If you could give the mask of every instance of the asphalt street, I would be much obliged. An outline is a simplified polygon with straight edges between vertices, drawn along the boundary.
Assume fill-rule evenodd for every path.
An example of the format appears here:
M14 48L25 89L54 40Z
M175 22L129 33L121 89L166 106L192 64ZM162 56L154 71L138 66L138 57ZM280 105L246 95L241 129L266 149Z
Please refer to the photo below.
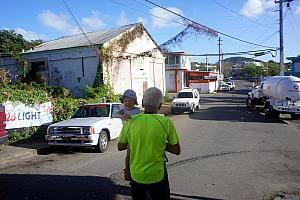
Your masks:
M238 200L269 199L273 196L280 193L299 194L300 188L300 135L299 120L293 122L287 117L283 115L284 119L274 120L268 119L258 110L248 110L245 105L246 94L252 84L237 80L237 90L233 91L215 94L201 94L201 108L193 114L183 114L170 116L174 123L179 133L182 150L182 154L178 156L167 154L169 159L167 165L171 189L172 199L195 199L212 200L223 199ZM106 153L96 153L92 149L74 148L52 148L38 151L38 155L17 165L6 168L0 169L0 199L6 200L33 199L107 199L112 200L131 199L129 184L123 180L122 171L124 164L125 152L118 152L116 148L117 142L112 140Z

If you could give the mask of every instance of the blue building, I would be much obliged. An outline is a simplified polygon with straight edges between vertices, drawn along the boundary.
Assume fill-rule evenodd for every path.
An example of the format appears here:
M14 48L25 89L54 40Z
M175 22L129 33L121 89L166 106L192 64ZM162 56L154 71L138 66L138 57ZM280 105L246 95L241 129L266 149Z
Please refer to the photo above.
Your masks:
M296 76L300 78L300 56L296 56L298 57L287 57L288 60L292 61L292 67L291 71L289 75L291 75Z

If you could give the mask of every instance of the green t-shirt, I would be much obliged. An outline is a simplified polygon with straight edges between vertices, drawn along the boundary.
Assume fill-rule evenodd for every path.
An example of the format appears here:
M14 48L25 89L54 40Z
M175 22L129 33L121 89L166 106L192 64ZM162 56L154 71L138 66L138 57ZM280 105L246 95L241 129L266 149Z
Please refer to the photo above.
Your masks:
M132 119L127 121L123 126L122 130L119 137L119 143L128 143L130 150L130 171L132 179L138 183L149 184L158 182L162 180L164 175L164 164L163 155L165 151L166 147L166 143L170 143L172 145L179 143L178 135L174 126L172 122L169 118L155 114L139 114L135 115L132 115Z

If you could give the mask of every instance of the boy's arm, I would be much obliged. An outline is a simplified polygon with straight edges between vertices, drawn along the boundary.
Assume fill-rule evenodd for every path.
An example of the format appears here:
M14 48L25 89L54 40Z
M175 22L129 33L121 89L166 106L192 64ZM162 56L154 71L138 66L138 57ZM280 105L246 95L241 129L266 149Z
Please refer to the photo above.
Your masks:
M121 151L122 151L127 149L127 144L125 143L118 143L118 150Z
M122 108L120 111L116 113L114 117L117 118L123 118L124 114L124 110Z
M179 155L181 152L180 144L179 143L172 145L168 143L167 143L166 147L166 151L167 151L173 154Z

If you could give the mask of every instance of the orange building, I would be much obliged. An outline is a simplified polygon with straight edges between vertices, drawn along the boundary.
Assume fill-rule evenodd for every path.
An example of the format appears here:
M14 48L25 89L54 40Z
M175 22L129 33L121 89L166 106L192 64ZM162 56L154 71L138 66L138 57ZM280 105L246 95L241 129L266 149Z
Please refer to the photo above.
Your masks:
M185 71L186 82L186 86L190 88L194 88L198 89L201 93L211 93L217 90L219 83L219 76L217 72L197 71Z

